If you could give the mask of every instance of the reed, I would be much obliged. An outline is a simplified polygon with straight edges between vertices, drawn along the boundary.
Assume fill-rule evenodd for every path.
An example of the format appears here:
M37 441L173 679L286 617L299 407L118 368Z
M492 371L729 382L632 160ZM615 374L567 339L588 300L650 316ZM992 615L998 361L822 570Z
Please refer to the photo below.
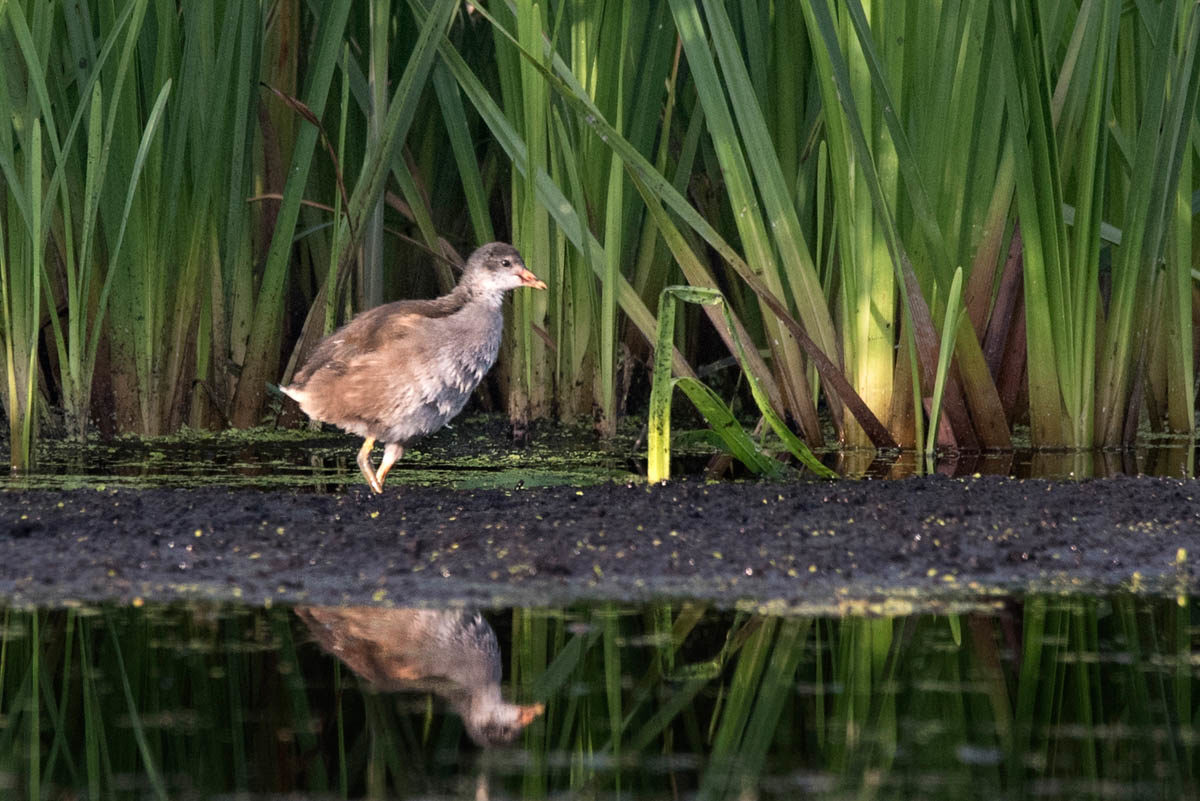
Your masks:
M755 474L777 477L782 475L782 466L762 451L744 431L728 407L715 392L697 379L687 376L672 378L670 357L675 315L674 304L679 301L719 306L724 314L722 321L726 338L733 343L733 353L746 375L754 399L765 422L791 454L818 477L835 477L787 427L750 368L747 351L723 296L716 290L674 286L663 289L659 306L659 321L648 422L648 479L652 484L667 480L670 475L670 408L673 389L680 388L712 426L713 438Z
M1119 13L1104 2L959 0L914 6L847 0L802 3L797 14L772 1L658 0L649 3L503 2L261 3L243 0L184 6L8 0L0 9L5 125L0 137L0 269L5 387L14 465L27 465L42 408L78 439L96 422L105 431L167 432L182 425L251 427L263 419L266 384L284 380L319 337L364 305L447 289L459 254L490 238L512 239L551 290L515 298L495 387L513 420L594 418L602 434L645 397L629 395L654 359L657 296L671 284L722 292L759 386L808 447L824 445L820 407L845 445L1008 448L1014 427L1028 423L1035 445L1079 447L1130 442L1140 429L1193 431L1193 151L1200 29L1193 4L1137 4ZM672 375L687 379L731 345L715 307L677 312ZM961 266L963 316L947 307Z
M40 312L42 285L43 238L41 173L42 139L40 121L33 120L24 180L16 184L14 169L5 171L9 193L7 198L7 234L0 230L0 301L3 305L3 319L5 367L4 404L9 426L10 464L16 471L31 467L32 448L37 428L38 355L40 346ZM27 192L21 194L20 186L27 187Z

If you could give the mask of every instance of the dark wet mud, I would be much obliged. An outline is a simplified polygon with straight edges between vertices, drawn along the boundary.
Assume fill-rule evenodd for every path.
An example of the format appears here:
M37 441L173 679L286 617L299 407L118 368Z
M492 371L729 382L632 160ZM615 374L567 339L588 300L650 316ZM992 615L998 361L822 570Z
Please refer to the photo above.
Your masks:
M1174 594L1200 591L1195 563L1200 556L1200 505L1195 480L1124 478L1069 482L987 478L934 478L876 481L705 484L695 480L655 487L629 483L528 489L455 490L400 485L375 498L362 486L339 487L328 493L217 488L4 491L0 495L0 601L19 604L59 604L75 601L199 598L236 599L251 603L543 605L585 598L642 599L682 596L775 611L844 609L890 611L981 601L1016 590L1126 589Z

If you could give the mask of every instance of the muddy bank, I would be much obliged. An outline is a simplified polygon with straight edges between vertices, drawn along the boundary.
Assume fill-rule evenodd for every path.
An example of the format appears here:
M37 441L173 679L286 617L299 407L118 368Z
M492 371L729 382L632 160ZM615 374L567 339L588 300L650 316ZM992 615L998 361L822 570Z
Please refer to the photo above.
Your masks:
M927 478L888 482L704 484L690 481L654 488L638 485L476 491L400 488L374 498L362 486L329 494L217 489L30 491L0 493L0 600L19 604L111 600L202 598L284 603L394 603L553 604L576 598L708 597L722 604L788 605L814 609L890 598L911 601L981 597L1008 590L1118 588L1173 592L1198 589L1195 560L1200 557L1200 512L1194 480L1119 478L1074 483L986 478Z

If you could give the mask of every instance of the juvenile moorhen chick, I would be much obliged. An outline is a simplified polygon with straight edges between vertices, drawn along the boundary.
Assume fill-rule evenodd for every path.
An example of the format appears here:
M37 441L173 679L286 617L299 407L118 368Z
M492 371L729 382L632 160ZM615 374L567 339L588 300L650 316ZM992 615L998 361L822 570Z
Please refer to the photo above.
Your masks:
M385 477L411 441L435 431L459 413L498 355L503 323L502 299L506 291L524 286L545 290L546 285L526 268L518 251L509 244L494 242L479 247L468 260L459 283L451 293L433 300L405 300L382 305L364 312L322 340L283 392L295 400L310 418L332 424L365 438L356 461L373 492L381 494ZM372 467L371 452L377 440L386 445L378 470Z
M501 694L501 653L494 630L477 611L409 608L337 607L296 607L296 611L322 647L343 661L349 668L378 689L385 691L408 690L431 691L447 700L463 720L467 732L478 745L485 747L509 743L545 709L542 704L522 706L505 701Z

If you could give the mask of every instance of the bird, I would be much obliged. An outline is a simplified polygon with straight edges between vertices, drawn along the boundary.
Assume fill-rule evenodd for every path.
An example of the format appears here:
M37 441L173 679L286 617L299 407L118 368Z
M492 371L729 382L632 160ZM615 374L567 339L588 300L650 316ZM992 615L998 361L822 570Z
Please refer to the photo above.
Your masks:
M329 423L365 439L355 459L372 492L382 494L385 477L410 443L437 430L458 414L497 358L503 327L503 296L519 286L545 290L547 285L527 269L517 248L501 241L482 245L468 258L459 282L450 293L432 300L401 300L366 310L319 342L288 386L280 387L312 419ZM385 445L380 465L374 468L371 455L377 441Z
M501 655L495 632L479 612L465 609L386 608L364 607L295 607L296 614L303 620L318 643L373 686L382 691L407 690L431 691L447 700L463 721L467 733L478 746L489 747L511 743L523 729L545 710L543 704L519 705L505 701L500 693Z

